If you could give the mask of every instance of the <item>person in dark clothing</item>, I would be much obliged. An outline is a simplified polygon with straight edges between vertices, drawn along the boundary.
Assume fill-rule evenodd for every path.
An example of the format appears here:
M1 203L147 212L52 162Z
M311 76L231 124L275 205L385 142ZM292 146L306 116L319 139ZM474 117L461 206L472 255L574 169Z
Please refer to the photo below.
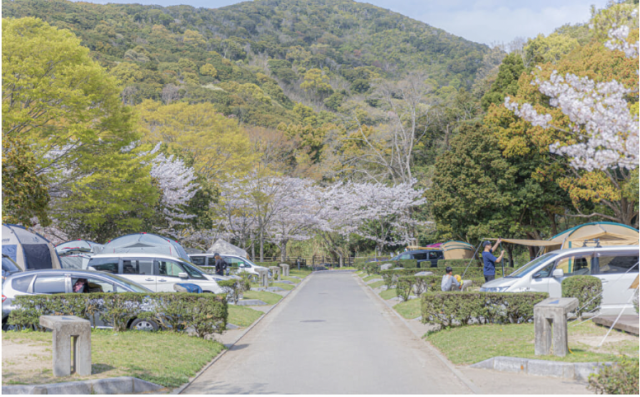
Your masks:
M215 271L217 275L224 276L224 271L227 267L227 263L218 255L215 255Z
M496 263L500 263L502 261L504 253L503 249L498 259L492 254L497 248L501 242L500 237L492 248L490 240L483 243L484 249L482 256L484 265L483 274L484 272L485 281L487 282L495 279L495 267Z

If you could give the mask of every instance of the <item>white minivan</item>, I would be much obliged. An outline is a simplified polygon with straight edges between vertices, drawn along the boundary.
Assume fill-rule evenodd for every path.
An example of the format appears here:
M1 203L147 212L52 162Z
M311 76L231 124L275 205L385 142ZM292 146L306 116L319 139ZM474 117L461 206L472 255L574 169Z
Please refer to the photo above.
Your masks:
M174 285L178 283L187 283L199 285L204 292L216 293L225 293L217 283L215 276L205 274L195 266L179 258L167 255L148 253L112 253L92 256L87 266L89 270L96 270L116 274L133 281L155 292L175 292Z
M258 275L257 269L263 269L268 272L268 268L257 265L251 261L249 259L234 255L219 254L231 268L236 269L238 273L243 272L247 272L253 274ZM189 254L192 263L207 268L213 268L215 263L215 253L198 253L196 254Z
M607 246L605 247L592 247L574 248L558 250L547 253L533 260L506 277L493 280L484 284L479 291L492 292L548 292L550 297L562 297L562 279L576 275L591 275L602 279L603 293L600 314L617 314L624 308L624 314L636 314L631 300L636 290L629 287L639 275L638 268L639 246Z

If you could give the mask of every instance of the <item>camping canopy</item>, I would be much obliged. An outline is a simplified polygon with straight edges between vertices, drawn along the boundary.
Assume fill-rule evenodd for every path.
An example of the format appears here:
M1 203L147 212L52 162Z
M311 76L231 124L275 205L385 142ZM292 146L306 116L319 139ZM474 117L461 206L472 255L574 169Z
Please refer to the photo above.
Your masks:
M67 269L71 269L86 270L88 266L88 263L92 255L82 254L70 254L68 255L64 255L60 257L61 264L62 268Z
M441 245L445 259L468 259L473 257L475 249L472 245L464 242L456 241L448 241Z
M80 250L84 251L88 249L86 252L93 254L98 254L102 252L104 245L96 243L91 241L78 239L80 240L74 240L63 243L56 246L56 251L61 255L66 252L76 250Z
M24 227L10 224L3 224L2 229L2 253L13 259L22 270L45 269L61 269L60 260L54 246L46 239L38 234L27 231Z
M207 251L209 253L214 253L230 255L235 255L243 257L248 259L248 255L247 251L225 241L219 238Z
M102 253L150 253L163 254L181 258L188 261L190 260L188 255L184 248L177 242L162 236L146 233L137 233L119 237L105 244Z

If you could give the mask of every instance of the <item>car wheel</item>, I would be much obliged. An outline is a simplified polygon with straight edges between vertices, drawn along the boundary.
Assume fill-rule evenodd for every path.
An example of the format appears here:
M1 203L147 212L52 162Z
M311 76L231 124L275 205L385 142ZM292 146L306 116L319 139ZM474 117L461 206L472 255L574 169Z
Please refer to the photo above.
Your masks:
M151 320L136 318L131 324L129 328L132 330L149 331L157 331L159 328L157 324L153 321Z

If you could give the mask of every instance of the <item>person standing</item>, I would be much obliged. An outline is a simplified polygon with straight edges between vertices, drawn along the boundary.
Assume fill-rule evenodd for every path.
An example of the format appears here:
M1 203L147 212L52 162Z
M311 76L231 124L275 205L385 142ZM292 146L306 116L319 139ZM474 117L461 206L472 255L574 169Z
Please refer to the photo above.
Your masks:
M496 263L500 263L502 261L504 253L503 249L500 256L496 258L493 253L497 248L501 242L501 238L500 237L492 248L490 240L483 243L484 249L482 255L484 266L483 270L485 281L487 282L495 279L495 267Z
M216 274L220 276L224 276L224 271L227 267L227 263L220 257L221 256L217 254L214 256L215 260L215 270Z
M452 290L454 285L459 289L460 289L460 284L457 280L452 274L452 268L450 267L446 267L445 271L446 273L443 277L441 284L441 289L443 292L447 292Z

